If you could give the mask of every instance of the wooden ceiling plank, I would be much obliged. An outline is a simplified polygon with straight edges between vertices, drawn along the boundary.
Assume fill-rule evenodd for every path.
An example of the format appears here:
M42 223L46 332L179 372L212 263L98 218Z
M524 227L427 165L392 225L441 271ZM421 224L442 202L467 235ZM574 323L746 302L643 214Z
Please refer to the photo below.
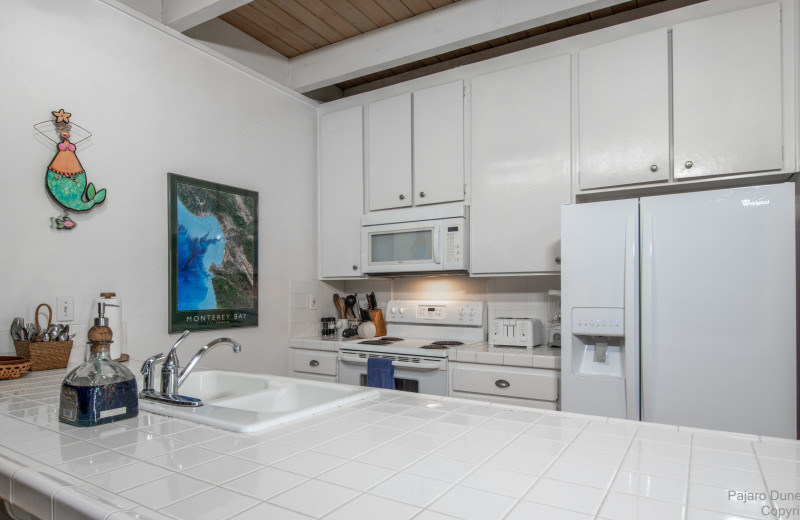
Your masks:
M600 9L589 13L593 20L609 16L614 14L612 7L608 7L606 8Z
M430 56L432 57L422 58L420 61L426 66L427 66L442 62L435 56Z
M402 1L396 0L376 0L374 1L396 21L400 21L414 16L414 14Z
M379 5L373 0L349 0L352 5L354 6L379 27L383 27L394 23L396 20Z
M301 52L277 38L261 27L235 11L220 15L220 19L248 35L281 54L289 58L299 55Z
M295 0L272 0L275 5L321 36L325 38L328 42L333 43L343 40L346 36L327 23L322 19L307 9L299 2Z
M314 46L303 39L296 36L289 31L262 11L257 8L252 3L241 7L235 11L278 39L298 50L301 54L309 51L314 50Z
M616 14L630 10L636 8L636 0L632 0L625 2L612 6L614 13Z
M526 35L529 37L537 36L545 33L549 32L549 30L547 26L540 26L526 31Z
M347 38L362 34L362 32L326 4L321 0L295 0L315 16L321 19L322 21Z
M323 2L354 26L362 33L370 31L379 27L374 22L347 0L323 0Z
M473 51L474 52L480 52L480 51L488 49L492 47L491 45L485 42L483 42L478 44L472 45L470 47Z
M433 9L433 6L426 0L401 0L405 7L409 9L414 15L418 15Z
M454 1L460 1L458 0L427 0L431 5L434 9L438 8L454 3Z
M588 22L592 19L589 13L584 14L573 17L567 19L568 25L575 25Z
M267 16L283 28L283 32L276 34L276 36L282 37L286 42L289 35L296 38L300 38L312 46L312 49L320 48L330 44L331 42L294 17L282 9L271 0L255 0L250 4Z
M562 20L551 23L545 25L549 31L553 31L569 27L570 23L566 20Z

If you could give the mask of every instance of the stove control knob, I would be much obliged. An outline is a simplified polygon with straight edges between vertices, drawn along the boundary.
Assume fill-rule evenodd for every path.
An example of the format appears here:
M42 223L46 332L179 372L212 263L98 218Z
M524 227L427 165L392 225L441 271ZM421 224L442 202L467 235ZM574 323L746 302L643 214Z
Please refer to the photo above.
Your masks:
M459 312L459 316L464 316L466 312L466 308L464 307L462 307Z
M393 314L397 313L397 307L393 306L391 309L391 313Z
M467 307L467 313L469 316L473 316L474 314L474 308L472 307Z
M406 311L406 308L402 307L400 307L399 311L401 315L404 315Z

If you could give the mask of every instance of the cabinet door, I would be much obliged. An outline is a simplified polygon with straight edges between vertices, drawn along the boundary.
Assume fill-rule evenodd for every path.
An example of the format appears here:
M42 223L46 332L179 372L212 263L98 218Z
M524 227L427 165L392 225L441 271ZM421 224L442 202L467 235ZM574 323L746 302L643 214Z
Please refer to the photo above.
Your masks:
M579 185L581 190L645 182L666 181L669 176L669 83L668 35L666 30L659 30L587 49L579 52L579 126L580 142Z
M320 233L321 265L320 273L323 278L335 278L360 276L361 244L361 216L363 212L363 128L362 107L358 106L320 116Z
M673 29L674 152L676 179L760 171L778 170L782 168L782 134L781 41L780 4L768 4L676 25Z
M421 205L464 200L463 121L463 81L459 81L418 91L413 94L413 129L414 205Z
M475 77L472 82L472 196L471 219L471 274L551 272L560 270L556 258L560 256L560 206L570 202L570 56L560 56L519 67Z
M369 104L368 149L369 209L376 210L412 206L411 117L411 93L406 93L398 96Z

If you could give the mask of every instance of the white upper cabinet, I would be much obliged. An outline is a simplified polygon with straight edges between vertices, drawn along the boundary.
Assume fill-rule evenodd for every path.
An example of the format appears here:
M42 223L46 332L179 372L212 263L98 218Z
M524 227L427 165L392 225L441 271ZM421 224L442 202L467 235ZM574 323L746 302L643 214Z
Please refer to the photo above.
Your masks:
M570 146L571 142L570 79L570 57L565 55L475 77L472 82L472 148L471 273L485 275L559 271L560 241L560 206L570 203Z
M768 4L684 23L673 26L674 160L675 179L752 172L779 170L783 167L781 29L781 4Z
M579 65L579 186L581 190L639 183L666 181L669 177L669 146L670 130L668 33L666 28L582 50L578 55Z
M413 97L413 158L414 204L419 205L458 201L464 200L464 140L463 81L458 81L414 92Z
M361 105L322 115L320 119L320 181L319 185L321 278L335 278L361 276L361 218L363 211L363 118Z
M368 154L369 206L370 211L411 206L413 201L412 188L411 93L406 93L393 97L368 104L368 134L367 138Z
M368 150L369 210L373 211L464 200L464 148L463 81L458 81L413 92L413 119L412 114L412 93L407 93L368 104Z

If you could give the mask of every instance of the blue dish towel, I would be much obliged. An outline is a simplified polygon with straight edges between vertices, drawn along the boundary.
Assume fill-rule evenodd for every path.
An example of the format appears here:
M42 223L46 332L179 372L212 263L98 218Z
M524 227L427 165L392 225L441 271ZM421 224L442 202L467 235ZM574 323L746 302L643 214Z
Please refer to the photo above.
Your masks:
M383 358L372 357L368 359L367 368L367 372L368 386L378 388L395 389L394 376L394 370L392 360Z

